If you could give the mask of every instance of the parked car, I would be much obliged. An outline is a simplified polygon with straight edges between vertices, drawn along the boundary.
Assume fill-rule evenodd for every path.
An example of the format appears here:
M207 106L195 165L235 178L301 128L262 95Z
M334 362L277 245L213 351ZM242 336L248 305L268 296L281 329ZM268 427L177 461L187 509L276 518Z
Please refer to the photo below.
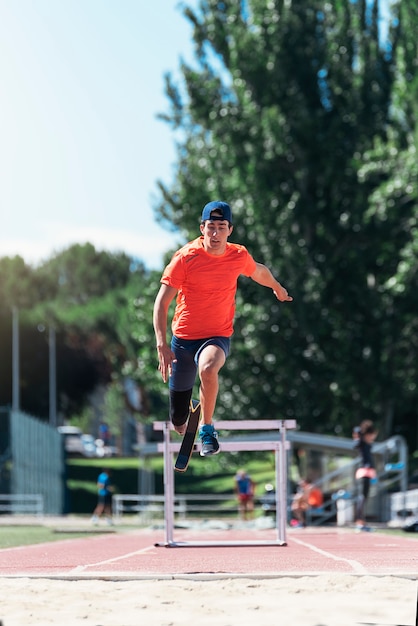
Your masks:
M93 446L88 438L89 436L83 434L80 428L72 426L59 426L58 430L64 438L64 446L67 454L73 456L79 456L91 458L96 456L96 448L93 441Z
M95 440L93 436L89 434L82 434L81 437L82 442L85 452L85 456L90 457L94 457L98 456L97 451L98 451L97 446Z
M118 456L119 452L118 448L114 446L105 444L101 438L95 440L96 450L96 457L107 457Z

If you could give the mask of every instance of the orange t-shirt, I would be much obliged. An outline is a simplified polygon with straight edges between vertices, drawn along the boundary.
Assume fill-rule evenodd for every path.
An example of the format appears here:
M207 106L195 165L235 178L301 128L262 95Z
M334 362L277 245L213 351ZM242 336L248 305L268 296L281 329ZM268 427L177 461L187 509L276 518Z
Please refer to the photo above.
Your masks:
M187 244L177 251L163 272L161 282L178 290L175 312L172 323L172 331L175 336L186 339L199 339L216 336L230 337L233 333L233 323L235 311L235 297L239 275L252 276L257 264L244 246L228 242L224 254L219 256L208 254L203 247L203 237L199 237Z
M308 504L313 507L319 507L323 505L323 495L320 489L314 487L310 490L308 498Z

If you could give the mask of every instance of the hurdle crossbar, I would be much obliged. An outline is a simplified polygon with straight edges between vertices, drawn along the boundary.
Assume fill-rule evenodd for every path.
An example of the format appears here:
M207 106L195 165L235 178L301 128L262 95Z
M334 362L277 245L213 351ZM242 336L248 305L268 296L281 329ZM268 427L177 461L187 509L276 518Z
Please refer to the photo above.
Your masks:
M204 541L174 541L174 504L175 488L173 454L178 452L180 448L180 443L171 442L170 435L173 430L172 424L168 422L153 422L154 430L162 430L164 435L163 443L158 445L158 450L164 453L164 504L165 526L165 543L156 543L155 546L172 547L249 546L286 546L287 492L287 474L286 451L289 447L289 443L286 439L286 430L296 428L296 420L243 420L241 421L220 421L216 423L216 430L264 430L277 431L277 439L270 441L222 441L221 451L254 451L269 450L275 452L275 468L276 490L275 494L276 514L276 540ZM201 445L197 442L194 447L194 452L200 451Z

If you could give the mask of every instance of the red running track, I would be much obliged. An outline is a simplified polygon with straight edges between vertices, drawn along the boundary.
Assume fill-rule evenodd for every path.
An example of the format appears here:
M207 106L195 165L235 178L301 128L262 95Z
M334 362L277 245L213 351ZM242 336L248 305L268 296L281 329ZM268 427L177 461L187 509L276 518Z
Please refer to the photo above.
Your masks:
M44 544L0 550L0 576L22 576L76 578L104 578L119 579L124 578L169 577L185 575L248 575L264 577L272 576L331 573L370 575L398 575L416 578L418 574L418 536L391 536L380 532L358 533L350 529L320 528L290 529L287 533L287 546L246 546L164 547L154 545L165 540L163 531L149 530L134 530L79 539L70 539ZM217 530L213 531L175 530L175 542L212 541L275 541L274 531L262 530Z

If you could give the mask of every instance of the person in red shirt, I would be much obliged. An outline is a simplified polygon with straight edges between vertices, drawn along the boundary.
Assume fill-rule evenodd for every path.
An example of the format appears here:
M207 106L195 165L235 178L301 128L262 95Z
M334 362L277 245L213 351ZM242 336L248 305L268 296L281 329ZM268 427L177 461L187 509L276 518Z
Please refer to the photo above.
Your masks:
M198 373L200 381L201 424L199 435L202 444L200 455L205 456L215 454L219 451L219 445L213 423L213 417L219 388L218 375L229 354L234 321L237 280L240 275L248 276L256 282L271 289L279 301L293 301L287 291L273 276L270 270L263 264L256 262L244 246L228 242L233 229L231 207L224 201L211 201L203 208L200 227L200 237L188 243L176 252L162 274L161 285L154 304L153 318L160 372L164 382L169 381L170 404L169 408L170 418L177 433L184 434L188 420L193 387ZM167 340L168 307L176 296L176 304L172 325L172 338L170 345Z
M246 520L253 514L254 508L255 484L253 480L245 470L240 469L235 476L234 481L234 490L238 499L240 516L242 520Z
M312 508L320 508L323 504L323 495L321 490L315 486L307 479L302 479L299 483L298 489L292 501L291 508L292 512L298 523L297 525L301 527L306 527L306 512Z

